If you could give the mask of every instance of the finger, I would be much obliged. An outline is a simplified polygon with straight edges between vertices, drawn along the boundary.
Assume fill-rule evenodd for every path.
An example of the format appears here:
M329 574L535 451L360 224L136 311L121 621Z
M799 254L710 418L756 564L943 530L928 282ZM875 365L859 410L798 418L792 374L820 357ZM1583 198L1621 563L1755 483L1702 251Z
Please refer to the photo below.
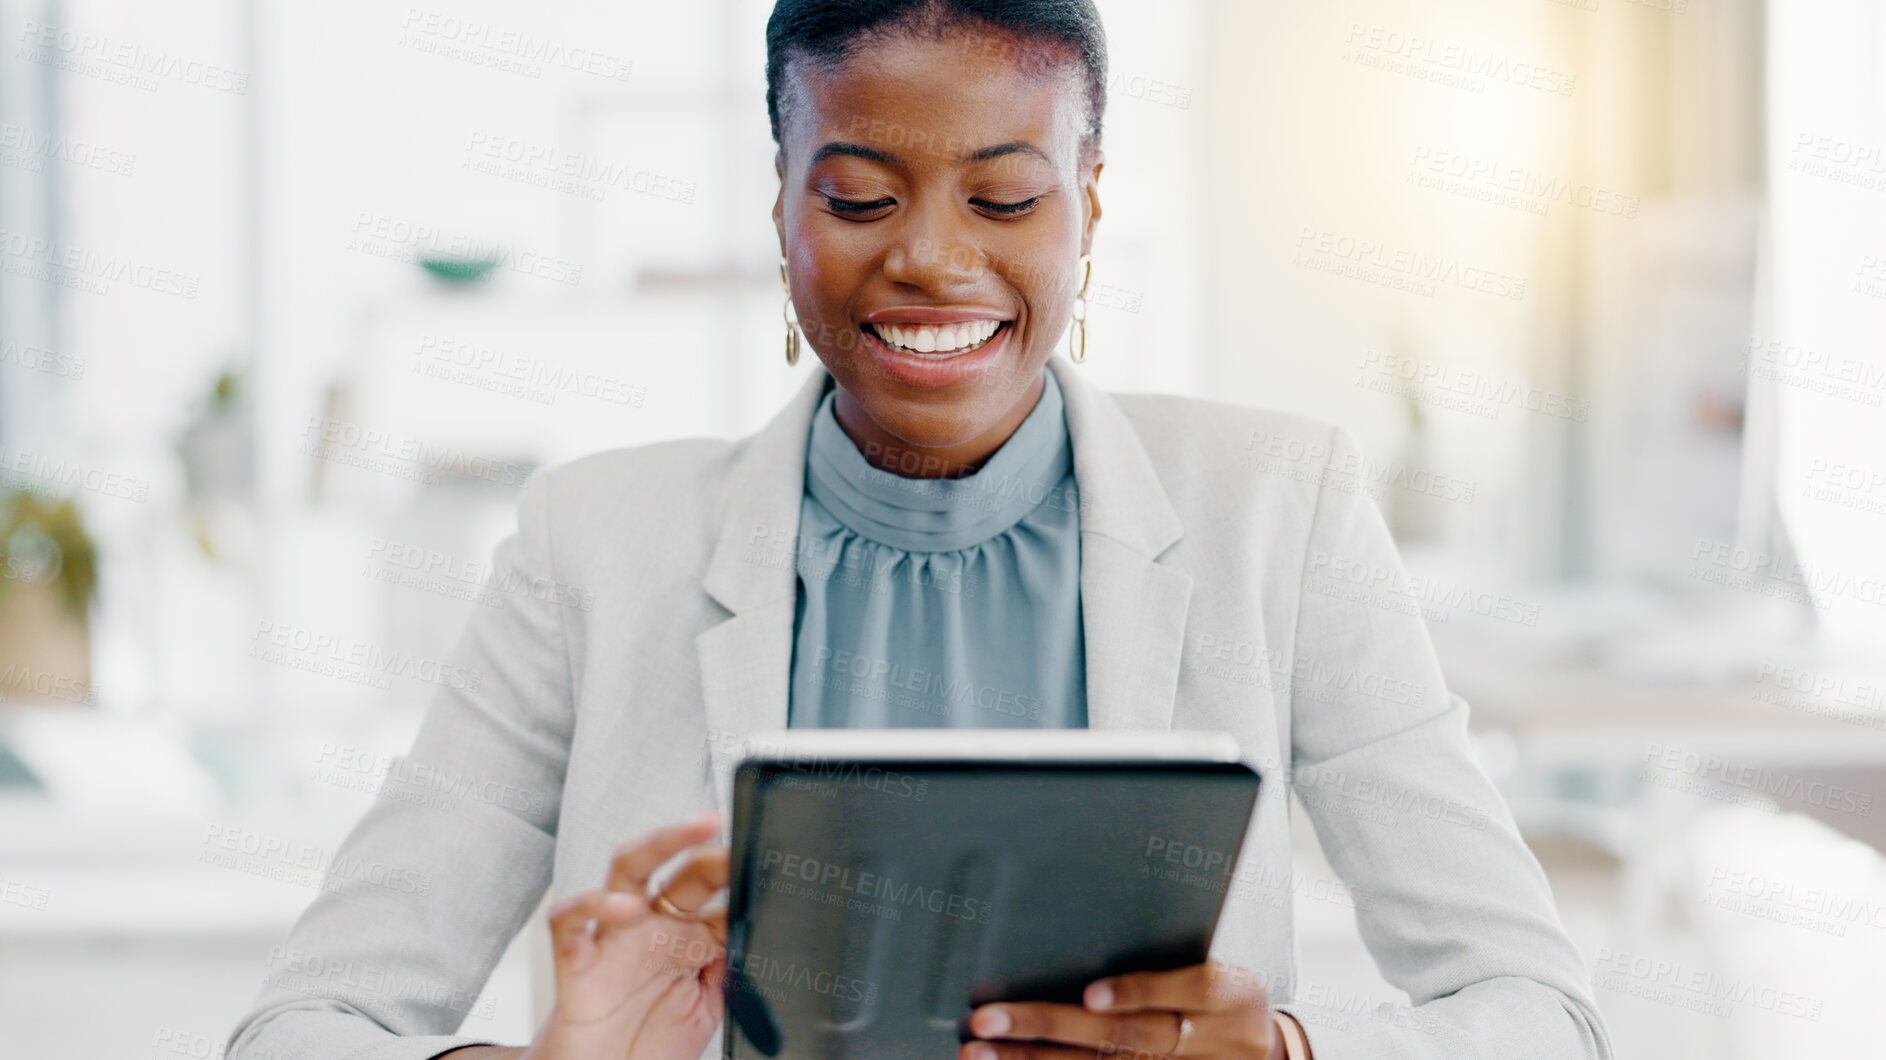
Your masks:
M1247 969L1213 960L1204 963L1167 971L1133 973L1097 980L1089 985L1083 996L1084 1005L1091 1011L1125 1012L1160 1009L1188 1012L1215 1012L1248 1007L1268 1008L1268 993L1259 975Z
M721 904L701 922L717 945L724 949L727 943L728 927L727 908L725 904Z
M614 853L605 886L607 890L643 892L652 873L675 855L717 834L719 829L718 814L709 813L699 816L689 821L659 829L637 840L622 844Z
M598 944L592 925L598 929L615 924L631 923L650 914L649 905L640 897L631 893L606 891L598 889L572 895L552 905L548 917L554 954L558 966L580 971L588 965Z
M725 999L722 987L726 977L726 962L723 933L721 940L723 946L720 956L702 972L702 982L707 985L706 998L709 1018L717 1025L724 1017L724 1007Z
M723 845L695 847L687 863L666 882L663 893L673 905L690 914L700 913L714 896L728 885L730 869L730 850Z
M656 971L665 982L698 978L704 970L725 959L725 948L710 939L700 924L692 922L678 924L671 920L656 919L641 926L643 953L647 967Z
M1176 1044L1179 1015L1170 1011L1096 1014L1074 1005L1026 1002L1007 1002L981 1006L972 1012L969 1027L978 1038L1017 1041L1041 1041L1083 1046L1087 1053L1120 1051L1164 1055ZM1202 1021L1195 1022L1194 1042L1199 1037Z

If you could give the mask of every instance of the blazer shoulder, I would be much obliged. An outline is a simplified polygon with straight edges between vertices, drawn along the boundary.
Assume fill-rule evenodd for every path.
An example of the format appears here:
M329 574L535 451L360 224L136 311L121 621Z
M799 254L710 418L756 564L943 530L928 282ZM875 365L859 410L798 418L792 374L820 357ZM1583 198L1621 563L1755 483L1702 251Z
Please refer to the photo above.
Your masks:
M715 481L731 467L732 459L747 439L680 438L622 447L589 454L553 466L545 472L560 504L566 496L584 499L615 494L629 487L642 491L691 486L696 490Z
M597 534L618 538L645 528L674 535L691 526L707 527L722 507L735 463L751 439L683 438L605 450L553 465L532 478L532 487L544 493L541 501L546 517L560 539L582 542Z

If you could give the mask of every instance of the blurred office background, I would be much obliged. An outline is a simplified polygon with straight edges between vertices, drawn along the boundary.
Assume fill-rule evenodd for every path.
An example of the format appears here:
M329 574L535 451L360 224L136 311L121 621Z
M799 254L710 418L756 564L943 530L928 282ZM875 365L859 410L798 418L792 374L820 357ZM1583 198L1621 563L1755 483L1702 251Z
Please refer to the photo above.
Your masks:
M1876 1056L1886 927L1886 560L1886 11L1869 0L1102 1L1113 59L1087 373L1108 389L1166 391L1291 410L1347 424L1368 453L1361 473L1391 520L1453 687L1473 702L1478 743L1546 868L1624 1057ZM763 0L655 4L0 0L0 1019L10 1056L214 1056L391 756L405 749L460 626L495 597L484 566L530 470L615 445L756 430L805 378L782 361L772 156L763 103ZM1300 984L1344 1019L1387 1018L1402 996L1373 972L1345 904L1305 888ZM527 932L496 973L466 1030L526 1041L543 1000L540 940ZM1307 879L1328 873L1307 833L1298 856Z

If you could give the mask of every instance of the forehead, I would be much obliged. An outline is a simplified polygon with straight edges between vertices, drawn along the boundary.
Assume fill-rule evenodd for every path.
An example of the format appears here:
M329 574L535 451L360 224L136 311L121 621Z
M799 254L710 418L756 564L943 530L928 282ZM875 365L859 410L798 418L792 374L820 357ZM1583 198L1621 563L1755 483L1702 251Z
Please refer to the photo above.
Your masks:
M1059 148L1075 149L1085 117L1084 82L1078 60L1005 35L964 29L939 35L900 33L863 41L842 63L826 64L796 61L788 65L788 89L794 98L781 134L786 140L813 147L838 140L896 153L900 146L931 154L954 154L946 145L974 148L1020 140L1038 144L1059 158Z

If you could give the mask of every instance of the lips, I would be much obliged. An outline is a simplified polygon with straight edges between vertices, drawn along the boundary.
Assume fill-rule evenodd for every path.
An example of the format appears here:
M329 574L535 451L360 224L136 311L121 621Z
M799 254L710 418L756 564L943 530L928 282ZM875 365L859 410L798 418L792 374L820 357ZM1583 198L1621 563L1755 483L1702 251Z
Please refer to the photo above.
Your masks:
M997 310L983 307L906 306L878 310L862 318L863 348L881 373L906 385L929 389L971 384L1004 358L1017 322Z
M984 319L951 324L907 323L877 323L865 325L886 345L900 352L920 356L944 358L972 352L990 340L1003 325L1003 321Z

